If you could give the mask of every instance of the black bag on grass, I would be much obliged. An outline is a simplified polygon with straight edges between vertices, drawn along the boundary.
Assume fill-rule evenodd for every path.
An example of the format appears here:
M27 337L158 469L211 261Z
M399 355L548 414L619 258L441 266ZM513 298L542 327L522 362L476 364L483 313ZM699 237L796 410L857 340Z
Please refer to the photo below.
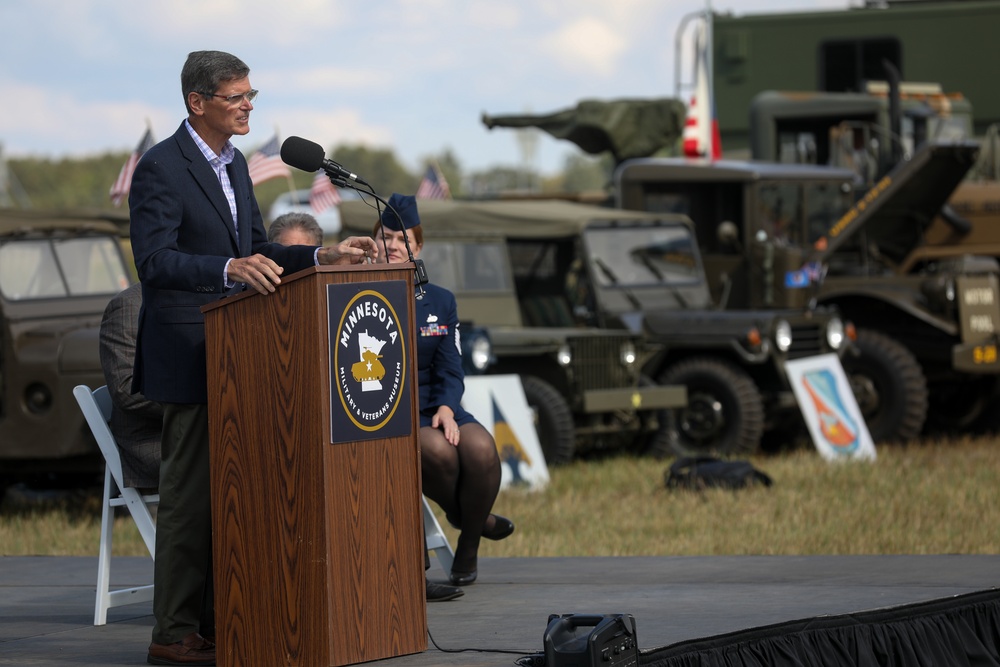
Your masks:
M684 457L675 461L665 473L665 484L668 489L685 489L698 490L710 488L738 489L758 484L768 487L772 485L772 479L766 474L754 468L750 462L743 460L724 461L713 457Z

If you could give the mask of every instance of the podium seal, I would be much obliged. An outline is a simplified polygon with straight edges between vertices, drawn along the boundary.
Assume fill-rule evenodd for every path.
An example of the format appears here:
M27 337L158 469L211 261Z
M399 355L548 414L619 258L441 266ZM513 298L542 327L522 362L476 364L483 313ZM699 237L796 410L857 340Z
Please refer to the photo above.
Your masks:
M387 282L328 285L328 309L330 329L331 389L331 443L400 436L409 434L411 411L407 373L410 330L404 280Z

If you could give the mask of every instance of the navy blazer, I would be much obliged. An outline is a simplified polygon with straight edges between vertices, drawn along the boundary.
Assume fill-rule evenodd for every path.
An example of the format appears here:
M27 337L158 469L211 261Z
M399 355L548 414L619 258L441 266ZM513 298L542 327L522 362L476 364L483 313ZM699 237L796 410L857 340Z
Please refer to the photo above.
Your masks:
M447 289L428 283L424 287L425 295L416 301L415 318L419 400L422 426L430 426L431 420L440 405L446 405L452 409L459 425L475 421L474 417L462 408L461 401L464 391L464 374L461 357L459 323L456 301L453 294Z
M204 317L199 308L229 293L222 278L227 260L262 253L284 268L284 276L314 265L315 247L269 244L244 157L238 150L227 170L236 198L239 235L237 239L230 209L216 174L182 123L173 136L148 149L134 171L129 199L131 242L138 275L143 287L143 304L140 312L133 389L153 401L190 404L207 403L207 386Z

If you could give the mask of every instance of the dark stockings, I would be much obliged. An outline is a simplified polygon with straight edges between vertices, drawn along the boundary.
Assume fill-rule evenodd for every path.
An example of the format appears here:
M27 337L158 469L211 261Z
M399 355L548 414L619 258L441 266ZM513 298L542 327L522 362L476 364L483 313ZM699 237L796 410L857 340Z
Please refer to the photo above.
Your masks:
M501 482L501 467L494 440L488 431L476 422L460 426L459 444L455 447L447 441L440 430L422 426L420 432L423 492L444 510L449 521L459 527L461 532L458 540L452 571L459 573L469 573L477 570L477 555L482 532L489 518Z

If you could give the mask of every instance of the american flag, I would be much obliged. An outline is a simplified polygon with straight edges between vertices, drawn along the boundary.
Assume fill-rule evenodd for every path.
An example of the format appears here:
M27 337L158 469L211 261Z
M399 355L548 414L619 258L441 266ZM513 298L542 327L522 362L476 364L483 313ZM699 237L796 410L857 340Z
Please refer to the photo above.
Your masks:
M427 170L417 190L415 195L417 199L451 199L451 195L449 186L444 176L434 164L428 166Z
M129 193L133 173L139 160L146 151L154 145L154 141L151 129L147 128L136 148L123 165L117 178L109 192L113 205L117 207L121 205Z
M313 211L318 214L340 203L341 199L339 191L333 184L329 176L322 169L316 173L310 189L309 201Z
M251 180L254 185L276 177L291 177L291 172L288 166L281 160L278 136L275 135L248 159L248 167Z

